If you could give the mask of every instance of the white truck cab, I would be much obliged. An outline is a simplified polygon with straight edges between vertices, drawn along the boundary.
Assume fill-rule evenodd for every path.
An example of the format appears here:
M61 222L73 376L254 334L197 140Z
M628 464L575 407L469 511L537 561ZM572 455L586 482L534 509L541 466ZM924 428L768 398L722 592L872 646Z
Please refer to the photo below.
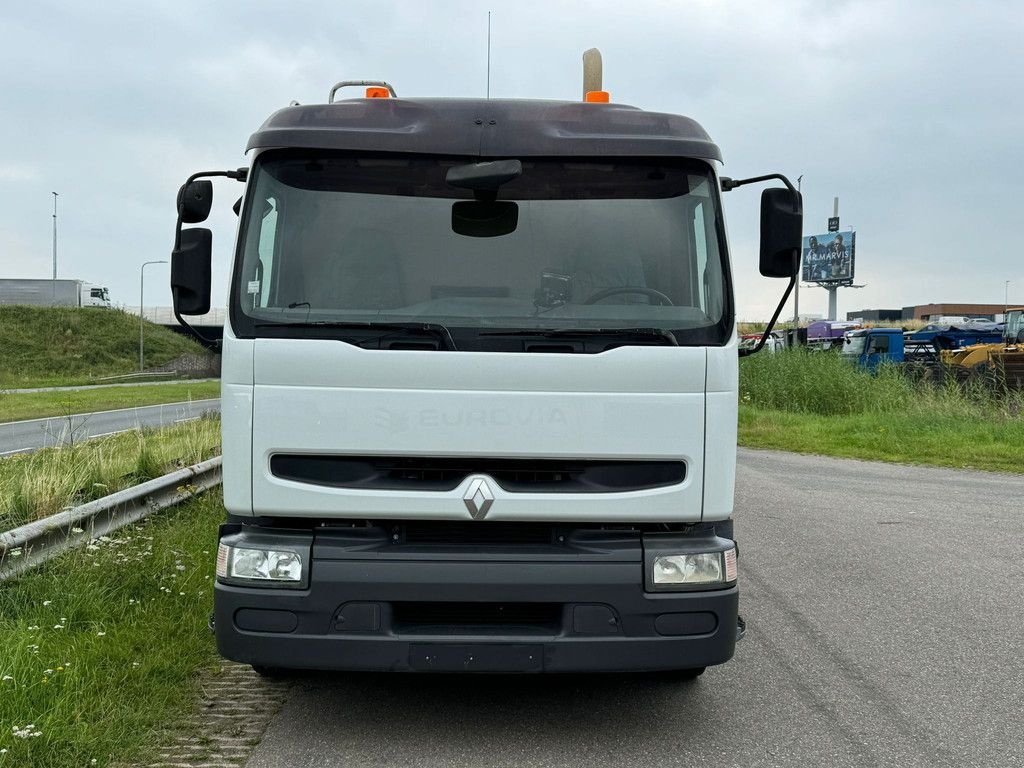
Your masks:
M737 334L720 191L748 182L718 178L719 150L695 121L592 99L584 102L397 98L389 85L371 83L366 97L297 105L275 112L249 140L249 168L194 174L181 191L171 284L179 317L209 310L210 230L181 227L207 218L212 188L201 176L224 175L246 182L223 341L222 387L224 498L228 518L220 533L215 600L215 631L221 654L264 670L280 668L508 672L680 670L689 677L730 658L740 633L733 510L737 407ZM762 274L794 279L800 239L800 197L787 182L762 197Z
M109 291L107 287L84 282L81 287L81 306L91 306L96 307L111 308L111 303L109 295Z

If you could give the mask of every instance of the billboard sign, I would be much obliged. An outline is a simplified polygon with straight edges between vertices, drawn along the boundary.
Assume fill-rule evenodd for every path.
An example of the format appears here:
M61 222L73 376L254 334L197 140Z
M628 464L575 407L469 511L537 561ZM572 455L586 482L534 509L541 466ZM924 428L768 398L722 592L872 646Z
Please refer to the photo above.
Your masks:
M802 279L806 282L831 283L851 282L854 276L855 242L855 231L846 231L813 235L803 238L802 261Z

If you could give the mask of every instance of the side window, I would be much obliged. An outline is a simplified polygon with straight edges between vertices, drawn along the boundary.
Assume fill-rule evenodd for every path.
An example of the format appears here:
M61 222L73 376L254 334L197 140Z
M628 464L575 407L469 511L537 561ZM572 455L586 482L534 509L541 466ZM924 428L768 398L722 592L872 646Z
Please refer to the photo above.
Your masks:
M257 264L254 280L259 289L253 296L254 306L265 307L272 301L272 291L275 281L275 274L274 269L276 265L277 244L278 202L275 198L269 198L265 204L265 208L260 224L258 247L259 260Z
M883 354L889 352L889 336L873 336L869 345L868 354Z

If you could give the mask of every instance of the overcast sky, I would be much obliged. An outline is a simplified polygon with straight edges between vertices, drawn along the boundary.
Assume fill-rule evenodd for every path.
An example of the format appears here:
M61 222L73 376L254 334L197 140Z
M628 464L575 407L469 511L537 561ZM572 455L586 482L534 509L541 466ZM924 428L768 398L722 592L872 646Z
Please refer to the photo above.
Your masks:
M1024 4L1017 2L836 2L690 0L611 2L462 2L454 0L336 2L46 2L3 4L0 29L0 277L50 277L53 190L58 192L58 273L108 285L115 304L137 305L140 262L170 257L176 189L192 170L243 166L246 139L270 113L293 100L322 103L331 84L342 79L386 79L404 96L483 96L485 92L487 9L492 11L491 97L579 98L582 50L597 45L604 55L605 87L617 102L694 117L724 151L726 175L738 177L776 171L803 178L806 235L824 230L838 194L842 227L857 230L857 289L840 290L839 310L957 301L1002 303L1007 279L1012 303L1024 303L1024 259L1019 249L1024 135ZM748 186L725 196L740 319L767 318L784 286L756 275L759 190ZM241 189L233 182L217 182L214 206L215 291L223 304L235 221L229 209ZM147 267L146 304L169 305L168 268ZM827 295L821 289L801 290L801 312L824 313Z

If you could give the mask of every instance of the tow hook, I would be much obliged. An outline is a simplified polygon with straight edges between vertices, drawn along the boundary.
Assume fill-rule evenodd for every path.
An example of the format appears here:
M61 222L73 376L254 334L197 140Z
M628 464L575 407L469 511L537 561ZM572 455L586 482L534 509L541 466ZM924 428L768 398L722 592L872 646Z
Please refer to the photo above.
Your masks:
M742 616L737 615L737 630L736 639L737 641L741 640L745 636L746 628L746 623Z

